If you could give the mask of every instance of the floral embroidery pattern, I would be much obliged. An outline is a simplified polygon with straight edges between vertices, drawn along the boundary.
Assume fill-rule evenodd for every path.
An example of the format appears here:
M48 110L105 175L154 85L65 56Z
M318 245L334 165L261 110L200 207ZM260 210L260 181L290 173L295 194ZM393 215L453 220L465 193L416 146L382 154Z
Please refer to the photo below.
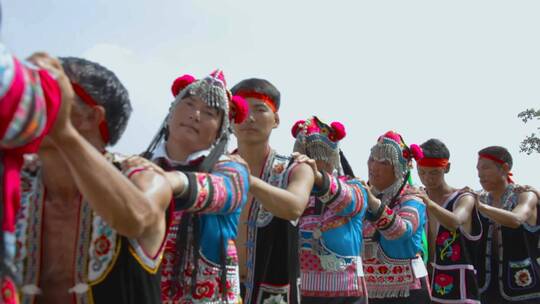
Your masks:
M214 292L214 286L211 282L207 281L204 281L206 282L197 283L196 287L195 292L193 295L194 299L198 299L199 300L203 298L210 298L213 296Z
M117 236L116 232L105 223L101 217L94 215L92 226L93 229L91 242L89 251L88 270L88 280L91 282L99 280L108 269L113 266Z
M458 239L458 234L456 231L452 232L444 231L437 236L436 243L440 250L439 255L440 260L443 261L449 257L453 262L457 262L461 257L461 248L459 244L454 242Z
M521 269L514 274L515 283L519 286L521 287L525 287L529 286L532 282L532 280L530 272L529 273L528 269Z
M441 273L436 276L434 280L434 285L433 287L436 293L440 295L445 295L451 292L454 286L454 284L453 286L454 281L453 277L447 274Z

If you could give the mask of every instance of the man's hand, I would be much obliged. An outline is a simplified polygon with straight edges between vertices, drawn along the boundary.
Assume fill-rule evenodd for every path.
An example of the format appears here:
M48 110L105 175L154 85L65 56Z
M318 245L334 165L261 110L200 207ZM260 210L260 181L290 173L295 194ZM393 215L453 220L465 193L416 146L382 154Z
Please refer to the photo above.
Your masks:
M251 186L253 181L249 165L239 154L231 154L227 156L233 161L245 166L247 168L249 175L249 185Z
M371 190L371 186L369 185L364 181L359 181L366 190L368 197L368 206L371 212L374 213L379 209L382 203L380 199L376 198L374 194L373 194Z
M122 161L121 165L122 167L122 171L127 172L125 171L136 169L151 170L155 172L160 175L165 176L166 172L160 167L152 162L142 157L138 156L132 156Z
M65 73L59 60L43 52L38 52L26 59L41 69L48 71L56 80L60 88L62 96L62 102L54 126L48 135L53 142L57 140L63 136L64 132L68 130L72 127L70 119L71 109L75 96L70 80Z
M540 191L533 187L529 185L519 185L514 188L514 192L519 193L528 192L532 192L536 194L538 200L539 199L540 201Z
M429 197L424 188L417 188L419 189L414 189L416 190L412 193L415 197L416 196L422 200L426 206L427 207L431 206L430 205L435 203Z
M310 158L306 155L297 152L293 152L291 156L293 157L295 162L300 163L304 163L310 166L312 170L315 177L315 178L314 182L317 187L321 187L323 186L324 178L321 172L319 171L315 160Z
M466 186L458 190L462 193L468 193L472 195L474 197L475 201L475 207L480 213L483 209L484 205L480 200L479 193L473 189L468 186Z

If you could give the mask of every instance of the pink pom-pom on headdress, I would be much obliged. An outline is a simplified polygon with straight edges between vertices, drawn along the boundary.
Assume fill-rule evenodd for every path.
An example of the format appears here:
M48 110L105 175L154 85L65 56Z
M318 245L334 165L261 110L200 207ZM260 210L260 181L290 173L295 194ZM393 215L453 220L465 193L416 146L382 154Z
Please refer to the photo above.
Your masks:
M226 84L227 85L223 71L222 71L218 69L216 70L214 70L210 75L215 78L220 80L226 88Z
M231 105L230 114L229 112L230 119L234 121L234 123L239 124L243 122L248 116L249 111L249 107L247 102L243 97L235 95L236 96L232 96L231 101Z
M384 138L388 138L392 140L401 145L401 136L397 133L393 131L389 131L382 135L380 139Z
M345 128L343 124L339 122L332 122L330 125L332 128L334 132L334 141L338 141L342 139L346 136L346 132Z
M411 152L414 159L417 161L423 158L424 156L424 154L422 148L416 144L412 144L410 147Z
M181 91L192 83L196 81L196 78L191 75L187 74L177 78L173 83L171 89L173 96L176 97Z
M295 139L296 138L300 130L305 122L305 120L298 120L293 126L291 130L292 135Z

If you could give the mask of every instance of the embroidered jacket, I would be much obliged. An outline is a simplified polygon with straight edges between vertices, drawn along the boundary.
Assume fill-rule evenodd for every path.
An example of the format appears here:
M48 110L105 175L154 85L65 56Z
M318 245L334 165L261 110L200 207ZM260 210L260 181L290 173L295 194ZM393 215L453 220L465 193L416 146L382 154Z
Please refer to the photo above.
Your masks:
M223 156L210 173L196 173L196 164L175 168L184 172L188 176L189 184L188 192L181 198L174 201L173 220L167 238L164 256L161 287L162 291L162 299L164 303L223 303L227 301L231 303L241 303L240 292L237 253L235 243L238 222L241 210L247 199L249 183L249 173L246 167ZM167 170L175 170L162 160L157 160L159 164ZM175 267L180 267L180 278L174 278ZM226 267L226 274L222 270L222 265ZM223 300L223 294L228 298ZM177 237L180 230L180 238Z
M91 210L90 205L81 198L77 227L69 228L76 229L77 233L74 256L76 256L73 277L73 287L65 292L74 294L72 303L82 304L103 303L160 303L159 275L158 271L162 255L161 249L156 256L148 256L141 247L136 240L127 238L120 235L107 224L101 217ZM22 196L21 207L17 218L16 231L18 250L16 256L16 263L20 281L24 283L21 289L21 303L31 304L35 302L35 297L40 291L38 284L41 267L41 254L43 223L43 215L46 208L46 190L42 182L39 168L36 173L25 172L22 179ZM106 157L112 161L113 157L110 153Z
M301 296L336 298L334 297L366 297L365 283L363 277L363 273L361 253L362 245L362 222L366 209L366 191L357 179L344 176L338 177L325 173L324 185L320 189L314 188L307 208L300 219L300 254L301 276Z
M537 222L532 226L526 223L515 229L500 225L481 215L484 234L479 242L478 255L485 258L478 260L477 268L478 272L477 276L481 294L485 292L491 284L496 284L501 297L508 301L536 300L540 301L540 208L537 207ZM519 193L514 192L516 184L509 184L501 199L503 209L510 211L515 208L518 202ZM480 201L492 206L492 197L486 191L480 195ZM494 237L498 240L498 256L493 256L492 245ZM498 277L494 278L494 273L498 273Z
M480 298L476 274L476 270L474 266L476 259L476 252L474 249L477 245L476 243L482 235L482 229L479 214L475 207L472 214L471 233L464 232L461 227L454 231L448 230L444 226L440 225L438 229L435 244L435 253L431 280L432 292L432 298L435 302L446 303L476 303L480 304ZM456 202L467 193L455 191L442 206L447 210L453 212Z
M424 233L426 221L425 206L420 199L411 194L412 188L406 185L394 202L387 206L382 205L377 215L371 214L368 209L367 215L372 220L365 220L363 229L364 239L363 262L366 282L370 298L409 297L409 291L422 288L419 278L427 276L427 271L423 262L419 255L422 250L422 234Z
M246 242L247 259L246 263L247 277L244 283L247 291L243 303L290 303L295 304L300 302L299 283L298 228L295 223L276 217L265 208L254 198L249 210L247 225L247 238ZM288 184L290 174L295 166L290 157L279 155L272 149L268 155L260 178L271 185L285 189Z

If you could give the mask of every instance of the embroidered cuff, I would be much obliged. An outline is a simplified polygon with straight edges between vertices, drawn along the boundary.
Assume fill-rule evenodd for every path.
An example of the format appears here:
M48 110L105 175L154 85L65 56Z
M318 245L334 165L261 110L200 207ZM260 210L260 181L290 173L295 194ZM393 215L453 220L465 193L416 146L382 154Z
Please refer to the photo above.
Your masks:
M197 187L196 178L194 174L189 172L182 172L186 177L188 181L187 186L185 189L185 193L180 197L175 197L175 211L178 211L188 209L194 204L196 203L197 193Z
M314 185L312 191L312 195L319 197L325 195L330 189L330 179L328 173L327 173L323 171L319 170L323 177L323 185L320 187L316 187L318 186Z
M189 180L186 174L180 171L174 171L182 181L183 187L182 191L174 196L176 197L174 198L180 198L184 197L187 193L190 185Z
M374 213L368 208L367 212L366 213L366 219L367 219L372 222L373 222L379 219L381 216L386 207L385 205L381 203L379 207Z
M395 221L396 216L392 209L390 209L386 205L384 209L381 213L379 217L375 222L375 225L377 229L381 230L385 230L391 227Z

